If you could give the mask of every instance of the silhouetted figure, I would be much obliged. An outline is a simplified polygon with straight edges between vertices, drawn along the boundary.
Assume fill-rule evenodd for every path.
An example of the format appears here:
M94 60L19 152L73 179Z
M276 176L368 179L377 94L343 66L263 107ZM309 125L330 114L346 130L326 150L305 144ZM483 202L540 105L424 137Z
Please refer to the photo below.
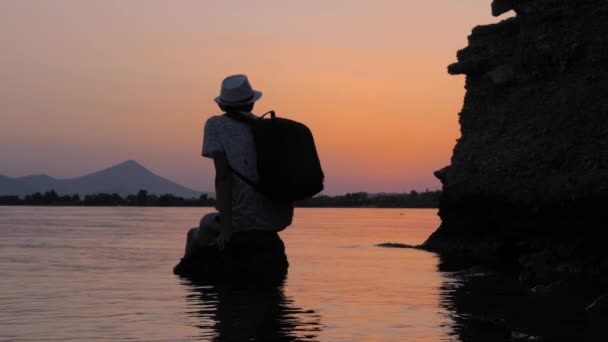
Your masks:
M176 274L192 276L193 272L200 274L209 271L204 277L208 276L211 271L226 271L225 267L231 265L243 270L263 270L267 268L282 274L286 272L287 262L284 252L284 246L277 233L291 224L294 210L293 201L272 199L261 194L252 184L258 182L258 173L255 144L252 130L246 122L224 115L217 115L208 119L205 125L202 152L203 156L213 159L215 168L216 208L219 212L206 215L201 219L199 226L188 231L184 257L174 270ZM253 89L245 75L235 75L226 78L222 83L221 94L214 100L224 112L250 119L258 118L251 111L262 93ZM228 273L239 273L233 267L228 267Z

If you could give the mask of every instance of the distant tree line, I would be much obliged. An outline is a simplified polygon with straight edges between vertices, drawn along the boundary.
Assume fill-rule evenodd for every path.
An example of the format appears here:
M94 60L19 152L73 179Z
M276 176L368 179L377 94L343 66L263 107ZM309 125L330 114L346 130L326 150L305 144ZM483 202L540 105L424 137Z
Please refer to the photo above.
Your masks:
M410 191L410 193L392 194L369 194L365 192L348 193L344 195L336 196L331 196L321 195L296 203L300 207L361 207L384 208L438 208L441 191L427 191L423 192Z
M78 194L72 195L60 195L51 190L44 193L37 192L22 198L18 196L0 196L0 205L28 205L75 206L141 206L164 207L215 207L215 199L203 194L198 198L187 199L169 194L160 195L148 194L146 190L141 190L136 194L123 197L116 193L110 194L103 193L87 195L81 198ZM306 200L296 202L296 207L346 207L407 208L437 208L441 191L428 191L422 192L413 191L409 193L397 194L369 194L365 192L349 193L337 196L320 195Z
M51 190L43 194L39 192L21 198L18 196L0 196L0 205L42 205L65 206L167 206L202 207L215 205L215 200L203 194L198 198L187 199L169 194L159 196L152 194L149 195L146 190L141 190L135 195L129 195L123 198L118 193L109 194L103 193L87 195L81 198L78 194L72 195L58 195L55 191Z

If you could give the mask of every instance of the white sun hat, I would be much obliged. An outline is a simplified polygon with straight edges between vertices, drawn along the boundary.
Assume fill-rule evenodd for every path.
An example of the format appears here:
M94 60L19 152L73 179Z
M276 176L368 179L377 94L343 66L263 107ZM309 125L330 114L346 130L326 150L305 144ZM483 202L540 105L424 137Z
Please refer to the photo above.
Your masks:
M223 81L221 87L220 95L213 100L220 105L227 107L237 107L251 104L261 98L262 94L260 91L253 90L246 75L239 74L226 77Z

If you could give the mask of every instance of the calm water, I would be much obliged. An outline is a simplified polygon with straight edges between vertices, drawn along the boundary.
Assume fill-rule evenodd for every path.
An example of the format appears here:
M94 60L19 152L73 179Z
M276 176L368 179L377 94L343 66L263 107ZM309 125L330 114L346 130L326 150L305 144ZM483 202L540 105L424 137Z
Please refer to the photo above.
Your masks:
M58 207L0 207L0 341L103 341L120 340L155 341L247 341L253 336L264 336L259 340L302 341L453 341L453 323L443 298L456 281L448 275L437 271L437 256L423 251L374 247L381 242L421 243L440 224L435 210L391 209L297 209L293 225L280 234L286 245L290 268L285 284L278 288L259 290L241 290L192 284L173 275L170 270L182 255L186 230L212 209L188 208L80 208Z

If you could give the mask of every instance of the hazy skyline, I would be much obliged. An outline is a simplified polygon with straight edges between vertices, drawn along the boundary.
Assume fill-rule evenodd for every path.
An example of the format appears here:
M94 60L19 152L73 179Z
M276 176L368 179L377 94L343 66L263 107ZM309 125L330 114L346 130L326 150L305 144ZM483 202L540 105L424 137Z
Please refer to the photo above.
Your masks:
M204 120L220 112L212 100L217 95L222 77L237 73L247 73L254 87L265 93L254 111L259 114L273 108L277 113L306 123L313 131L326 176L326 192L330 194L359 191L394 192L440 188L432 172L447 165L459 133L458 116L464 94L464 78L447 75L446 66L454 61L457 50L466 46L466 38L474 26L503 19L490 17L490 0L442 1L312 1L287 3L280 1L16 1L0 1L0 105L0 175L17 176L45 173L58 178L79 176L134 158L154 172L199 191L213 191L212 162L200 156Z

